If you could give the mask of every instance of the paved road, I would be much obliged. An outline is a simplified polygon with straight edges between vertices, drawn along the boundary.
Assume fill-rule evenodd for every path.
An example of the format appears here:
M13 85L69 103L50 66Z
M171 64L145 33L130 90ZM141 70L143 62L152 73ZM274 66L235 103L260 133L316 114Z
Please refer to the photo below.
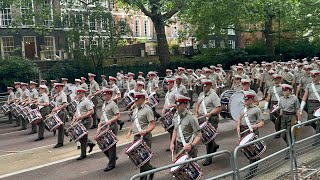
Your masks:
M139 171L124 153L126 148L131 140L125 139L126 130L120 131L119 136L119 145L117 153L119 157L116 169L110 172L102 172L107 163L107 159L101 151L96 147L93 153L86 159L79 162L74 159L81 153L76 148L74 143L66 143L63 148L56 149L52 149L52 145L56 143L57 137L54 137L51 132L46 132L44 141L38 142L33 142L37 135L28 135L30 129L23 131L19 131L11 125L5 124L0 124L0 175L11 175L3 179L68 179L128 179ZM168 134L165 133L162 127L158 124L154 132L152 150L155 154L151 161L152 164L157 167L170 164L172 154L164 151L169 146ZM220 150L227 150L232 152L237 145L238 138L235 131L236 123L231 120L221 120L218 129L219 134L216 139L218 144L220 144ZM200 164L204 161L198 162L204 172L204 177L206 178L221 174L230 170L229 160L224 155L215 159L213 164L208 167L204 167ZM268 147L263 156L264 157L281 149L286 146L282 139L272 139L265 140ZM260 135L264 136L274 132L273 125L270 121L266 121L265 127L260 130ZM173 179L168 170L155 175L155 179ZM247 159L239 152L239 165L244 166L248 164ZM302 137L312 134L313 130L309 127L302 127L303 132ZM205 147L202 143L199 147L199 155L205 154ZM89 131L90 136L94 136L94 129ZM128 119L128 115L124 114L122 119ZM127 123L126 127L130 126L130 123Z

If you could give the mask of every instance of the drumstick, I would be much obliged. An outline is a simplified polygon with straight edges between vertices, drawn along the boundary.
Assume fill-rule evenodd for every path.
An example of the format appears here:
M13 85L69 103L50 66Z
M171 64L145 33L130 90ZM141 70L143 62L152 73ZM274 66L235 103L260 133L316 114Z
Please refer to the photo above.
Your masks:
M175 151L171 150L171 155L172 163L174 160L174 152Z
M248 129L240 133L240 135L245 133L246 132L250 130L251 129Z
M180 150L175 156L174 159L175 159L180 156L180 155L184 153L185 150L184 149Z

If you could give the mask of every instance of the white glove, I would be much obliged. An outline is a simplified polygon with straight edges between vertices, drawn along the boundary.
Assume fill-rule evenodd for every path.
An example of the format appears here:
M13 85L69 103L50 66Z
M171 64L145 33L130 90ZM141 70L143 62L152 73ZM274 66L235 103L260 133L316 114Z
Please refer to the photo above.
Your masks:
M264 106L264 111L267 111L269 103L270 102L266 102Z
M304 107L306 104L306 102L304 101L302 101L300 107L300 114L302 114Z
M300 124L303 122L299 121L296 123Z

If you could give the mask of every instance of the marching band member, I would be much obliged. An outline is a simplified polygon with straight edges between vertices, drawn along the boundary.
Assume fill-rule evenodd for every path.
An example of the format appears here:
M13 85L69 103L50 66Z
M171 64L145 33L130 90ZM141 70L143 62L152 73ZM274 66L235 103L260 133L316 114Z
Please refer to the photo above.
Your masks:
M265 63L265 70L262 75L260 81L260 86L259 86L261 91L264 92L266 92L265 89L269 89L265 87L267 80L273 79L271 78L273 77L269 75L269 71L271 70L272 66L272 64L271 63L267 63L266 65ZM264 99L266 96L266 94L264 94Z
M281 85L282 81L282 76L278 74L273 74L273 77L274 85L268 89L267 94L268 94L266 100L264 108L265 113L269 106L269 101L270 103L271 111L278 106L279 101L281 96L283 96L282 87ZM278 131L280 130L280 123L279 114L279 110L274 111L276 112L270 113L270 119L275 125L275 130ZM281 135L276 135L275 138L279 138L280 136Z
M55 103L55 107L53 108L51 112L52 114L56 113L63 123L58 129L58 141L56 145L52 148L58 148L63 146L64 140L64 129L66 118L66 108L68 103L67 102L67 97L65 93L63 91L64 84L60 83L55 83L54 88L55 86L55 91L56 93L54 99Z
M188 77L184 74L185 70L186 69L182 67L178 67L177 76L180 76L182 79L182 84L186 86L188 83Z
M139 72L139 74L137 78L137 81L141 81L145 83L146 83L145 78L143 76L144 73L143 72Z
M310 73L312 78L312 82L308 84L305 90L302 100L300 108L301 115L304 108L304 107L307 103L308 110L307 108L308 117L308 120L315 118L313 114L316 111L320 108L320 94L319 96L320 90L320 71L318 70L312 70ZM320 123L318 122L314 122L310 125L316 130L316 133L320 133Z
M133 91L136 86L136 81L134 79L135 74L130 72L128 74L128 92Z
M204 71L205 74L204 75L205 77L201 79L208 79L212 81L213 83L212 89L213 88L215 90L217 90L217 82L216 81L211 74L212 74L212 70L207 68L205 68Z
M201 124L206 121L209 123L216 129L218 128L219 118L219 114L222 110L219 97L216 93L212 88L213 82L210 80L203 80L203 91L199 96L198 101L195 108L195 115L197 118L201 117L199 120L199 124ZM206 144L206 150L207 154L213 153L217 151L219 147L218 143L217 145L214 138L213 140ZM204 161L203 166L207 166L211 164L212 162L212 158L206 158L205 163Z
M304 75L303 68L304 65L301 63L297 63L296 70L295 68L294 75L294 81L293 79L294 86L294 90L298 90L297 89L297 87L300 83L300 80L303 76ZM295 92L297 91L293 91Z
M48 89L46 85L40 85L39 88L39 95L40 95L37 102L36 101L36 105L40 110L41 115L43 119L42 119L38 125L39 127L38 134L38 138L34 140L36 141L40 141L44 139L44 135L45 125L44 120L49 113L50 113L49 104L49 98L47 94L47 91Z
M92 103L93 101L94 108L92 118L93 118L93 122L91 127L90 128L90 129L94 129L97 128L97 124L99 123L97 117L97 108L98 100L97 96L100 92L100 89L98 84L94 79L96 75L91 73L88 73L89 81L90 81L90 85L88 99L91 99Z
M133 133L134 137L134 141L138 140L138 139L142 138L145 143L151 148L152 140L152 133L151 133L155 126L155 124L154 115L152 110L149 106L145 104L145 94L143 93L136 92L135 94L134 92L135 104L136 104L133 115L134 119L134 123L132 123L132 125L128 133L127 137L130 138ZM140 173L150 170L155 168L150 164L149 160L147 163L140 167ZM149 179L153 179L153 175L154 174L150 175ZM147 177L143 177L144 180Z
M37 108L35 104L38 102L39 93L38 92L36 89L36 87L37 83L33 81L30 81L30 99L29 103L26 103L26 105L31 105L32 110L33 109ZM35 124L31 124L32 127L31 134L37 133L37 125Z
M180 94L186 96L187 94L187 90L185 86L185 85L182 84L182 77L181 76L177 76L176 79L176 86L178 94Z
M107 88L108 84L107 79L106 81L106 76L105 75L101 75L101 88L104 89L102 88Z
M192 69L187 69L188 87L187 85L188 97L190 98L189 107L190 110L193 106L193 96L195 85L197 79L196 78L193 74L194 73Z
M13 91L13 87L7 87L7 91L9 94L7 100L8 101L5 103L10 104L14 101L15 96ZM12 124L13 119L12 118L12 114L10 111L8 114L9 121L8 124Z
M50 86L51 89L50 92L50 100L54 99L54 98L56 94L55 87L55 83L57 83L57 81L55 80L50 80L51 84L51 88Z
M92 121L92 115L94 110L93 105L90 100L85 97L86 90L82 88L79 88L76 90L78 103L77 105L77 109L75 113L74 114L73 119L71 124L77 123L81 123L87 130L91 125ZM95 145L88 137L88 134L87 134L83 136L79 141L81 145L81 153L80 157L77 158L77 160L81 160L86 158L86 150L89 145L89 149L90 148L88 152L90 153Z
M171 78L173 76L172 71L171 69L166 69L166 74L165 78Z
M115 102L118 102L116 101L120 100L121 96L121 94L119 89L117 85L116 86L116 81L117 79L111 76L109 76L109 80L110 88L113 92L112 96L112 100ZM118 125L120 126L119 129L120 130L121 130L124 124L125 123L121 120L117 120Z
M246 91L244 93L245 107L241 110L240 115L240 117L237 122L238 122L237 127L237 131L240 137L241 138L245 137L251 131L253 131L255 135L259 135L259 129L263 127L264 125L263 116L261 111L260 108L254 105L255 94L252 93L252 92ZM257 171L258 165L257 165L250 167L248 174L246 175L246 179L252 179L254 175ZM255 158L257 159L250 159L250 164L260 160L260 158Z
M86 81L87 79L85 77L81 77L81 83L80 87L86 90L87 92L88 90L89 89L87 84Z
M79 79L75 79L75 84L76 88L80 88L81 84L81 80Z
M280 123L281 129L285 129L289 132L290 136L290 140L291 138L291 127L297 123L300 122L300 110L299 112L300 104L298 99L295 95L291 95L293 90L293 86L286 84L282 84L282 86L283 96L281 96L279 102L279 106L281 117L281 121ZM286 132L281 135L289 147L289 142L287 142ZM295 136L297 135L296 133Z
M23 107L24 105L24 104L29 102L30 98L30 92L27 88L27 83L21 83L22 94L21 95L21 100L19 102ZM19 121L21 121L22 128L20 129L23 130L27 129L27 122L28 120L23 118L21 115L18 118ZM33 132L29 133L32 134L33 134Z
M46 84L47 84L47 80L43 79L40 81L40 85L46 85L47 89L47 92L46 90L48 97L50 94L50 93L49 89Z
M248 91L253 93L254 95L255 93L254 105L259 106L259 100L255 91L251 89L250 88L251 80L249 79L241 79L242 88L242 92Z
M287 84L293 85L294 75L291 73L289 68L288 67L284 67L282 72L281 74L283 77L284 83Z
M171 152L175 151L178 155L183 151L190 155L189 156L193 158L197 157L198 150L195 146L200 143L201 137L200 127L197 119L192 115L190 111L187 110L187 105L189 101L189 98L181 95L176 95L176 106L177 112L174 119L174 128L173 132L170 147Z
M234 75L234 81L231 87L232 90L237 91L241 91L242 89L241 80L241 76L239 75Z
M304 74L299 81L299 84L297 88L296 95L298 98L302 99L304 95L305 90L308 84L310 84L312 81L312 76L311 78L310 73L313 68L311 65L305 65L303 69L304 69Z
M175 79L173 78L167 78L165 79L166 83L166 88L169 90L166 93L165 98L165 102L162 111L162 116L163 116L172 108L176 106L175 101L175 95L179 93L177 91L175 87L174 89ZM172 135L174 127L172 127L167 130L170 135L170 140L172 139ZM166 149L166 151L170 151L170 149Z
M137 92L144 93L146 98L146 102L148 102L148 95L145 89L144 90L145 84L145 83L141 81L137 81L137 87L135 92Z
M68 84L68 79L66 78L61 78L62 82L63 85L64 83L63 92L66 94L67 98L67 102L70 103L71 101L71 100L70 96L71 92L70 88Z
M242 66L237 66L237 76L238 74L241 78L242 79L249 79L249 77L245 74L244 69Z
M104 89L103 92L103 98L104 102L102 107L102 111L101 120L98 126L98 128L97 132L99 133L100 129L104 126L108 126L111 131L116 135L117 135L118 130L118 126L116 122L120 119L120 114L119 109L116 103L112 100L112 96L113 92L111 89ZM104 152L104 154L108 157L109 161L106 168L104 169L105 173L106 171L110 171L115 168L116 164L116 144L114 144L114 145Z
M155 78L156 74L153 72L149 72L149 80L147 84L147 92L150 96L151 93L155 93L156 94L158 90L158 84L154 78ZM155 108L157 107L153 107L152 109L153 111L153 115L154 113L155 118L157 118L161 117L159 113L155 111L157 110Z

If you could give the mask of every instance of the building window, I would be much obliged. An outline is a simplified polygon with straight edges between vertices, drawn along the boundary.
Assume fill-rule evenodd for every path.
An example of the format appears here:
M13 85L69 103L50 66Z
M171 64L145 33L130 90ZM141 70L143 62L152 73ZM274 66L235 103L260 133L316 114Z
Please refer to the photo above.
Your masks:
M96 21L94 17L92 15L89 19L89 29L93 31L97 30L96 29Z
M53 36L46 36L44 39L45 56L46 59L54 60L55 54L55 40Z
M233 29L228 29L228 35L235 35L235 30Z
M105 30L109 30L109 18L107 17L103 17L101 21L101 29L107 31Z
M98 47L98 43L97 40L91 40L90 45L90 49L93 50L91 49L96 49Z
M234 49L235 49L235 41L233 40L228 40L229 48Z
M95 6L95 4L97 0L87 0L87 4L90 6Z
M172 30L172 37L177 38L178 36L177 27L173 27Z
M146 36L150 36L149 33L149 23L148 19L145 19L144 24L144 35Z
M33 0L21 0L21 4L20 8L21 12L21 17L24 17L20 19L22 19L22 25L34 25L34 21L33 8Z
M125 18L121 18L120 22L120 26L121 30L120 28L121 32L121 35L125 35L126 33L126 27L127 23L126 25L126 19Z
M70 27L70 18L68 14L62 14L62 19L63 27L66 28Z
M211 48L215 48L216 47L215 42L215 40L209 40L208 43L208 47Z
M83 51L85 50L85 42L82 38L79 42L79 49Z
M9 56L12 52L13 54L14 48L14 40L12 36L8 37L2 37L1 40L2 44L1 42L2 46L2 56Z
M53 24L53 11L52 0L44 0L43 7L42 6L42 11L45 11L42 13L46 14L48 15L44 18L44 25L48 27L51 27Z
M77 28L81 29L83 26L83 20L82 15L76 14L74 17L74 24Z
M140 35L140 20L138 19L136 19L135 23L135 27L136 37L140 37L141 33Z
M220 48L225 48L225 44L224 40L221 40L220 43Z
M116 7L115 6L114 0L108 0L109 2L109 9L112 10Z
M11 12L11 8L9 3L5 3L4 0L0 0L0 26L7 26L11 25L11 19L12 21Z

